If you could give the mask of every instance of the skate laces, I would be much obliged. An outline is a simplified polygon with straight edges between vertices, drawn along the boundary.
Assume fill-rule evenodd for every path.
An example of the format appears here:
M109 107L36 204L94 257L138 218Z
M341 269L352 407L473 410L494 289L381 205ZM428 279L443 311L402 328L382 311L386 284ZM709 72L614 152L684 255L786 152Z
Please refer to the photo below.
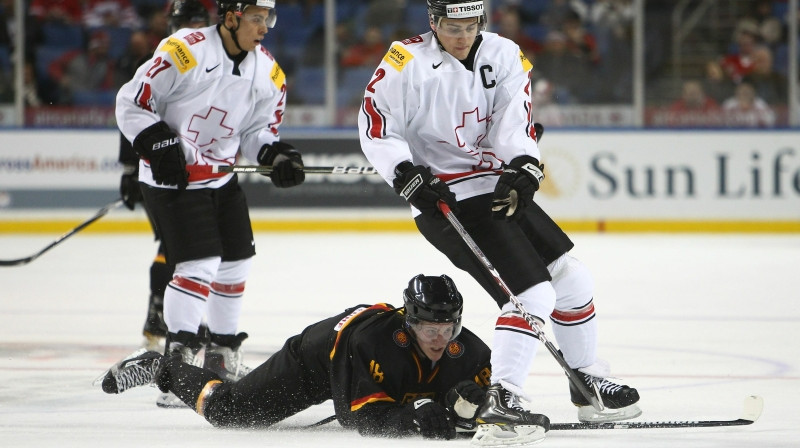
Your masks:
M504 389L503 394L504 392L504 401L507 407L510 409L523 412L528 412L522 407L520 399L517 395L512 392L508 390Z
M600 393L611 396L615 394L625 386L616 383L605 378L596 377L588 374L584 374L586 382L589 386L596 386Z
M114 376L118 391L121 392L131 388L151 383L154 377L155 372L158 368L160 364L160 359L152 359L150 365L144 367L140 364L149 360L144 359L142 360L136 360L126 365L121 366L117 371L111 374Z

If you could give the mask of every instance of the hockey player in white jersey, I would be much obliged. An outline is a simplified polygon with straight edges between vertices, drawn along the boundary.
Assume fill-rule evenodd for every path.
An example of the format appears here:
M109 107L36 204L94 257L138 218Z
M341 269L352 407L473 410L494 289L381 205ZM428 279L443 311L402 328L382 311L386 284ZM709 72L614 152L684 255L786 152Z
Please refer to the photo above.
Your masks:
M470 273L502 308L495 327L492 356L492 384L476 421L483 424L474 442L487 445L510 443L507 428L501 436L501 428L515 427L515 444L542 440L545 428L536 428L532 414L521 407L519 401L539 343L532 328L438 209L438 200L447 203L520 301L542 326L549 316L554 335L573 374L586 382L606 408L600 413L570 384L571 401L577 406L580 421L609 421L629 419L640 415L637 390L611 381L608 364L597 357L597 327L593 297L593 282L586 266L568 254L574 243L532 199L544 177L530 93L530 64L514 42L485 30L486 18L483 1L427 0L431 32L392 44L367 86L358 122L362 151L385 180L411 205L415 222L422 235L457 267Z
M282 121L286 99L285 74L261 42L276 20L275 0L218 1L219 25L196 29L182 29L160 42L151 59L140 66L133 78L120 89L116 103L116 117L119 128L139 156L139 178L145 203L164 242L167 262L175 265L174 274L164 293L164 318L167 328L166 353L181 353L185 362L205 365L226 379L237 380L249 370L241 362L240 346L247 334L238 332L242 299L255 247L246 199L235 174L211 174L209 165L233 165L239 156L273 167L270 180L278 187L293 187L305 181L301 154L289 144L281 141L278 129ZM197 332L205 314L210 335L209 342ZM204 359L199 359L199 350L207 343ZM163 396L160 405L171 405Z

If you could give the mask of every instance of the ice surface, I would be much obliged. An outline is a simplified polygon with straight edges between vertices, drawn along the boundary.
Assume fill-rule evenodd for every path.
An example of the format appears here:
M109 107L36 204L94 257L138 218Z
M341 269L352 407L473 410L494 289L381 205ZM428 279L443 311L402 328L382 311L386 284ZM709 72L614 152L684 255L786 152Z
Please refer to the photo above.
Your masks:
M641 391L642 421L739 418L744 397L753 394L764 396L765 406L761 419L752 426L731 428L581 431L552 431L540 447L729 447L792 447L800 445L796 410L800 394L800 235L629 235L575 234L576 248L572 253L589 265L595 278L601 356L611 362L613 373ZM408 448L410 441L364 438L333 423L311 429L301 428L333 414L330 403L316 406L266 431L217 430L188 409L157 409L154 388L140 388L112 397L91 384L110 365L139 346L148 292L148 269L156 247L149 234L77 234L26 266L0 268L0 447L297 447L352 448L361 444ZM401 302L400 292L410 277L419 273L452 275L466 299L465 325L490 342L497 308L467 275L455 270L416 233L368 234L258 233L256 239L258 253L246 291L241 328L251 335L244 345L246 363L255 366L306 325L358 303ZM575 421L575 410L569 402L567 380L545 349L540 351L525 388L534 400L528 407L548 415L553 422ZM59 235L0 235L0 259L30 256ZM469 446L469 439L444 442L416 439L414 447Z

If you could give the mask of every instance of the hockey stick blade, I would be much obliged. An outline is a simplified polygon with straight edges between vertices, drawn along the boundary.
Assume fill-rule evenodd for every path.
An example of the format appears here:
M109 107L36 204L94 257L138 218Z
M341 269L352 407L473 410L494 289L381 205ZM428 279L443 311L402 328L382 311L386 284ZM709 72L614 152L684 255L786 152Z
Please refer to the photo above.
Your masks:
M246 173L269 174L273 171L272 166L252 165L192 165L187 167L187 171L191 173L204 173L208 174L227 173ZM307 166L302 169L307 174L338 174L361 175L367 175L378 174L377 170L373 167L369 166L345 166L313 167Z
M763 397L753 395L747 397L744 401L744 411L740 418L733 420L709 420L687 421L645 422L628 421L597 423L552 423L549 430L589 430L598 429L602 430L607 429L644 429L677 428L713 427L736 426L741 426L753 424L761 415L763 408Z
M0 267L15 266L19 266L27 264L31 262L69 237L85 228L91 224L104 216L111 210L120 206L124 203L122 199L115 200L115 202L108 204L102 208L93 216L69 231L63 234L47 246L36 253L27 257L10 260L0 260Z
M532 315L528 313L524 306L503 280L488 258L469 234L446 203L440 200L437 205L442 213L461 237L464 242L479 260L521 314L536 336L562 368L570 382L592 406L600 413L605 409L603 405L585 383L574 375L572 370L556 347L546 337L539 324L536 323Z

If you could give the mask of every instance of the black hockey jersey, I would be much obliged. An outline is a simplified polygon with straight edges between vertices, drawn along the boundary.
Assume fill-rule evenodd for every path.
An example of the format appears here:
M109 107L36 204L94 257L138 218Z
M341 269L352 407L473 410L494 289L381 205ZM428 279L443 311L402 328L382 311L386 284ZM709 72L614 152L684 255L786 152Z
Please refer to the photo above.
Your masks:
M482 386L488 385L490 374L490 349L481 339L465 328L448 346L442 358L434 364L418 352L404 324L404 308L396 309L387 304L357 306L336 325L336 334L330 354L331 364L331 391L337 418L344 427L356 427L361 434L400 435L413 431L404 418L411 411L407 405L421 398L429 398L443 404L446 392L461 381L470 379Z

